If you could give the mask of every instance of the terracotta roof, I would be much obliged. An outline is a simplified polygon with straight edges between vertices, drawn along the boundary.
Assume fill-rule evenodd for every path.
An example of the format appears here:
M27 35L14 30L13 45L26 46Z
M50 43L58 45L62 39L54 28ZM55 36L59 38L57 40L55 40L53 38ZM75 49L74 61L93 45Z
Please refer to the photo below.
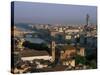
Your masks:
M21 53L22 58L23 57L27 57L36 56L41 56L48 55L50 54L46 51L40 50L42 51L36 50L32 50L34 49L30 50L23 50Z
M63 47L63 50L68 50L77 49L75 47L70 45L67 45Z

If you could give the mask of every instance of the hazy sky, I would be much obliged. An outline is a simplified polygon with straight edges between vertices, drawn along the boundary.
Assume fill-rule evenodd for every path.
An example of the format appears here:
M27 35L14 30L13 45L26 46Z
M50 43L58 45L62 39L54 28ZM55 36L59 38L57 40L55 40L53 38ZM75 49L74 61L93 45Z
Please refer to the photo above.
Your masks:
M89 14L90 16L90 22L94 24L96 23L97 17L97 7L93 6L84 6L72 5L56 4L41 3L21 2L15 2L14 13L14 22L17 23L38 23L42 24L40 23L45 24L45 23L48 24L85 24L86 22L86 14Z

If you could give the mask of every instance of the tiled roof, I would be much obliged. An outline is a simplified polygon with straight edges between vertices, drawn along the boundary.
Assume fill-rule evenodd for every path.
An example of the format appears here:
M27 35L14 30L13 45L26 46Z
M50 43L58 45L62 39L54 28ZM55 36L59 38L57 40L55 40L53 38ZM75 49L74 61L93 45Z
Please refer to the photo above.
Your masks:
M75 47L70 45L67 45L62 48L65 50L70 50L74 49L75 51Z
M47 51L41 50L42 51L36 50L30 49L32 50L23 50L21 53L22 58L23 57L27 57L36 56L40 56L49 55Z

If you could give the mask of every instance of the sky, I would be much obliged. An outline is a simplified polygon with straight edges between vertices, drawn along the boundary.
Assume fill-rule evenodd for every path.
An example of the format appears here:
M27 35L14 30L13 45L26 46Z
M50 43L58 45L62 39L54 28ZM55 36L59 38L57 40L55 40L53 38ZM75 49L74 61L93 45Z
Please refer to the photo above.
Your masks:
M31 23L35 24L33 23L46 24L86 24L86 15L89 14L90 18L90 23L92 24L96 24L97 22L97 7L95 6L85 6L75 5L59 4L43 3L26 2L21 2L17 1L18 2L14 2L14 22L17 23Z

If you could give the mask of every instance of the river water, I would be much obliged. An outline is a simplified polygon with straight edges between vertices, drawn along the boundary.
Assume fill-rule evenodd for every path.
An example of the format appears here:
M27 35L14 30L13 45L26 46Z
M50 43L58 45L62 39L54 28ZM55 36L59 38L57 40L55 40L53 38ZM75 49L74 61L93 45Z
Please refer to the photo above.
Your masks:
M25 25L19 24L15 26L17 27L17 28L24 32L25 31L26 32L31 31L33 33L29 34L26 34L26 37L21 37L26 41L28 41L32 43L36 43L41 44L39 43L44 43L46 42L42 39L38 37L32 37L32 35L30 34L36 33L38 32L31 29L33 28L29 28L28 25Z

